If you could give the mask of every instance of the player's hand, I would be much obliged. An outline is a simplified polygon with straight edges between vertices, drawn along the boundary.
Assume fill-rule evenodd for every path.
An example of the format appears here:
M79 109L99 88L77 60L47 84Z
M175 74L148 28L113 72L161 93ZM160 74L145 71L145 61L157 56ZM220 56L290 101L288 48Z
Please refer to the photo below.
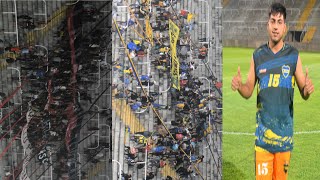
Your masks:
M313 93L314 89L314 86L311 80L308 75L308 68L306 68L305 83L304 89L304 93L305 95L309 95Z
M239 89L242 84L241 72L240 71L240 66L238 66L238 70L237 75L233 77L231 85L232 90L235 91Z

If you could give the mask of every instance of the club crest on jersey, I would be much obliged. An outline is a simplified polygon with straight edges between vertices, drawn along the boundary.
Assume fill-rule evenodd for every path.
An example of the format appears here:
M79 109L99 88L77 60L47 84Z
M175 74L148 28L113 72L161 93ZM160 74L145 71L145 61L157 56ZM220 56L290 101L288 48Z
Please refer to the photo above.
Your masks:
M290 66L288 65L283 65L282 68L282 75L286 78L287 78L290 72Z

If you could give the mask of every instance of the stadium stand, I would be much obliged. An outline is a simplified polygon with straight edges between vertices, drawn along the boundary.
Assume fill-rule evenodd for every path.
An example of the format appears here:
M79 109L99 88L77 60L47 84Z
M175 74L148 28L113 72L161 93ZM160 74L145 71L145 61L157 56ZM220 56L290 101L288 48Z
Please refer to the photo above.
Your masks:
M169 35L167 30L168 20L164 18L170 13L180 29L180 45L192 46L191 50L184 52L178 50L180 62L189 63L194 62L197 68L189 72L191 76L203 83L201 90L213 93L215 97L221 97L221 49L221 1L194 0L190 1L131 1L120 0L114 1L113 22L113 122L112 126L113 136L113 179L121 178L142 179L189 179L222 179L221 164L221 103L221 99L212 101L204 106L212 109L211 114L204 119L213 121L205 124L209 125L205 131L209 133L202 138L202 142L198 142L195 151L186 150L193 154L184 154L180 148L181 153L173 151L170 145L166 148L173 153L166 154L164 159L165 165L159 161L158 156L149 150L145 152L146 143L154 142L149 139L145 141L142 136L135 140L136 132L152 133L151 137L162 137L164 142L172 141L172 137L166 132L166 128L171 129L178 128L175 124L184 117L188 119L185 115L180 114L175 106L176 99L172 95L176 92L171 83L171 74L167 71L162 71L156 67L158 56L166 52L161 52L146 39L147 33L143 32L147 29L145 18L145 8L151 9L150 19L154 37L160 29L162 46L168 46ZM146 92L149 96L156 93L153 105L142 106L138 108L132 95L137 96L140 101ZM207 45L209 50L204 59L199 59L198 48ZM150 84L139 85L143 75L152 76ZM176 167L174 158L177 153L183 157L183 163ZM191 156L200 156L199 163L190 163L187 158ZM182 44L186 34L190 34L191 44ZM190 24L186 23L188 13L195 14ZM143 48L144 53L139 55L140 51L132 48L136 46ZM188 114L192 116L192 112L198 108L193 108ZM187 171L188 176L184 175L183 169ZM200 164L201 155L205 157ZM151 178L150 173L154 173L155 177ZM181 21L175 19L178 14ZM180 145L185 144L181 141L177 140ZM130 158L130 153L137 155ZM154 44L160 42L155 38ZM134 12L137 17L131 17ZM157 110L153 109L157 104ZM138 153L133 149L139 149ZM128 55L127 49L131 50ZM160 165L159 169L156 164Z
M84 1L74 0L50 1L42 0L28 1L0 0L0 7L0 161L0 179L84 179L111 179L112 174L111 163L111 125L112 121L111 90L111 16L112 1Z
M269 7L273 1L269 0L265 1L247 0L241 0L237 1L233 0L224 1L223 16L223 42L224 46L257 47L267 41L266 25ZM320 2L313 0L303 1L279 0L275 2L283 3L287 9L287 21L288 31L285 40L301 50L312 51L319 51L319 47L317 43L320 37L319 30L320 25L319 14L319 10Z

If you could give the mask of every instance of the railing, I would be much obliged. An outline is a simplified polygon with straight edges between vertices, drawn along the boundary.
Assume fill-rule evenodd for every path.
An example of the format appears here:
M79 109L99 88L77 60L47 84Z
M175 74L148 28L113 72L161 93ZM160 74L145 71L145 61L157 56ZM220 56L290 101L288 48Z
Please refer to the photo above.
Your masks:
M199 79L203 79L207 81L208 83L208 92L210 96L211 94L211 85L210 80L206 77L199 77ZM208 123L209 127L211 123L210 122L211 116L209 112ZM208 146L204 147L207 148L212 144L212 138L210 138L210 143L209 141ZM212 110L211 105L209 102L209 110L211 111Z
M99 147L100 143L99 140L100 142L100 130L98 129L99 130L94 131L96 132L91 135L94 136L95 136L99 139L95 142L97 142L97 146L95 147L88 147L88 149L97 149ZM97 121L97 127L99 128L100 126L100 110L99 106L95 105L93 106L97 108L97 113L98 111L97 115L97 119L92 119L89 121Z
M35 47L39 47L45 49L46 53L45 55L46 59L46 62L45 63L47 64L47 68L46 72L48 72L49 69L48 64L48 56L49 56L48 52L48 48L42 45L35 45Z
M110 169L108 169L109 159L107 159L108 157L107 156L105 157L107 158L101 162L105 162L103 164L105 165L107 169L105 170L106 172L110 172ZM110 178L107 174L101 175L100 173L99 177L104 177L105 180L110 180ZM109 158L110 158L110 149L109 151Z
M122 172L121 166L122 168L122 166L120 162L116 160L112 159L112 162L116 162L119 166L118 177L119 180L123 179L121 178L122 174L121 175Z
M78 174L79 176L79 180L81 180L81 166L79 166ZM81 154L80 153L76 153L78 154L78 161L81 165Z
M16 0L13 0L14 7L14 11L1 12L4 14L14 15L15 23L15 31L4 31L4 34L12 34L16 35L16 45L18 48L19 44L19 40L18 27L17 12L17 5Z
M101 84L101 67L100 66L101 62L99 61L97 61L98 65L98 72L94 73L89 73L95 77L96 75L98 80L97 81L97 86L93 88L88 88L88 90L95 90L99 88Z
M40 28L36 28L33 30L41 30L45 28L46 28L48 22L47 15L47 9L46 0L42 0L44 4L43 8L44 6L44 13L34 13L35 16L44 16L45 18L45 26Z
M206 41L202 42L200 42L198 43L205 44L209 44L210 38L210 16L211 12L210 11L210 7L208 1L209 0L199 0L199 2L203 2L206 3L207 10L206 19L205 21L200 21L199 24L206 24ZM200 65L208 65L206 64L210 63L211 59L210 52L208 51L211 51L211 48L208 48L207 59L206 57L207 61L205 62L200 61L199 64Z
M8 169L6 171L10 172L10 170L14 176L15 172L11 169L15 166L15 162L19 161L18 158L18 154L22 154L17 152L13 144L10 144L15 142L17 141L14 142L10 142L10 143L7 147L10 146L7 153L9 153L11 158L10 159L12 160L7 160L7 161L2 159L1 161L5 162L8 164L5 166L0 167L3 168L0 172L6 168ZM9 115L7 119L8 123L7 127L10 127L10 129L8 128L7 133L8 133L10 138L8 138L12 140L14 135L12 130L11 129L12 125L13 127L15 125L11 123L16 120L11 118L10 111L11 106L8 103L8 107L4 107L0 108L0 119L2 119L3 113L7 113L7 115ZM18 76L18 82L15 84L15 82L12 82L12 89L14 89L20 87L21 87L21 74L19 69L14 67L8 67L7 70L9 73L11 69L11 76L13 75L12 71L15 71ZM19 105L20 106L20 112L22 117L22 105L21 107L22 99L22 92L21 88L19 88L18 94L16 94L12 97L10 98L13 100L13 104L15 105ZM6 79L5 83L0 85L5 87L6 85L7 89L10 82L9 80L6 76L2 79ZM18 109L11 111L14 113L19 111ZM18 86L14 88L14 85ZM10 91L8 88L8 92ZM15 139L19 139L17 138L15 137ZM5 142L7 141L2 141Z
M104 59L101 64L102 65L105 67L107 67L107 65L110 69L111 73L110 78L109 77L105 78L110 81L108 82L112 82L112 78L113 70L112 65L107 62L108 55L110 46L113 44L111 42L106 49L105 56L104 54ZM112 88L110 88L109 93L106 93L102 95L107 96L107 100L108 98L110 99L109 103L106 103L110 106L105 109L110 109L113 107L111 106L112 100Z
M77 4L80 0L76 0L75 2L65 4L69 6Z
M145 164L144 179L148 179L145 177L147 177L147 173L148 163L148 154L147 149L147 145L146 143L145 154L145 160L142 162L137 162L136 165L141 164Z

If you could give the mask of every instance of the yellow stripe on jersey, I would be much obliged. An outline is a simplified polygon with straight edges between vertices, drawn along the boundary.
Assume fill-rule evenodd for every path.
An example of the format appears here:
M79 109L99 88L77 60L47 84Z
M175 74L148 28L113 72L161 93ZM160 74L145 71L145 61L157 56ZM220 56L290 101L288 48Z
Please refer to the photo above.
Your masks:
M268 151L258 146L255 146L255 151L258 152L265 152L270 153Z

